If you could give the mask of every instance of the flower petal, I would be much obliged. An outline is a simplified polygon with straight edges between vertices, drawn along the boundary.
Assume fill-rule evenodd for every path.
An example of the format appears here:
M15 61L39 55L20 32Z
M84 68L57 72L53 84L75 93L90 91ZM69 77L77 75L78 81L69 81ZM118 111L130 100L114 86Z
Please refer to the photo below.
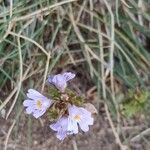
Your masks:
M31 106L30 106L26 108L26 112L27 114L31 114L33 112L34 108Z
M43 115L46 111L47 110L34 110L33 115L36 119Z
M91 117L86 120L88 125L93 125L94 121L95 120Z
M89 131L89 127L85 122L81 121L80 120L79 125L82 131L86 132Z
M87 111L85 108L80 107L79 110L80 108L80 112L82 115L91 116L91 112Z
M54 85L61 91L64 91L67 85L67 84L64 77L60 74L59 74L55 76L54 75L53 81Z
M67 85L67 81L68 81L74 78L75 76L76 75L70 72L66 72L66 73L54 75L49 76L48 79L49 83L55 85L53 86L57 86L55 87L60 90L61 92L65 92L64 91Z
M67 130L69 134L69 131L72 135L73 133L76 134L78 133L78 127L77 122L73 120L70 118L68 120L68 129Z
M46 98L46 97L42 95L42 94L37 91L33 89L29 89L27 95L27 97L34 100L35 99L41 99Z
M48 108L49 108L52 103L53 102L49 99L46 98L42 99L43 107Z
M64 140L65 137L67 137L67 132L58 131L56 135L56 137L60 140Z
M75 76L75 74L70 72L67 72L62 74L65 79L65 81L68 81L74 78Z
M60 118L57 122L50 125L50 128L55 131L61 131L59 130L63 131L67 131L68 121L68 117L64 117Z
M70 106L68 110L69 112L69 116L75 115L80 113L79 108L79 107L74 106L76 105L71 105L73 106Z
M68 110L69 112L69 117L72 119L69 123L69 129L68 129L69 131L73 130L74 133L74 129L73 129L75 125L75 121L77 125L78 123L80 127L84 132L87 132L89 129L89 125L93 125L94 119L92 117L91 112L90 112L85 109L81 107L78 107L74 105L70 106ZM79 121L78 119L74 119L77 117L76 116L80 116ZM77 131L76 132L77 134Z
M61 118L57 121L57 122L50 125L50 127L52 130L57 131L56 137L61 140L63 140L67 135L68 120L68 117L63 117Z
M48 78L48 82L52 84L53 84L53 81L52 81L54 77L54 75L49 75Z
M60 129L60 124L58 124L57 122L52 124L51 123L50 127L52 130L57 131Z
M34 105L34 101L32 100L25 100L23 103L23 104L25 107Z
M50 106L52 102L52 101L41 94L37 91L33 89L29 89L27 95L29 99L25 100L23 103L24 106L27 107L26 110L27 114L31 114L32 112L32 115L36 118L37 118L43 115Z
M53 76L49 76L48 79L49 83L53 84L56 88L63 92L64 92L65 89L67 85L66 82L65 78L60 74Z

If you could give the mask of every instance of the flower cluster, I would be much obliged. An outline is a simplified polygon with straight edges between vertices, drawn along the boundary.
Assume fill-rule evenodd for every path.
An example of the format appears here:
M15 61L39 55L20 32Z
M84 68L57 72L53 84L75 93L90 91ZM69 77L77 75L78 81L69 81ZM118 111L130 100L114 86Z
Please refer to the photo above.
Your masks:
M83 132L87 132L89 129L89 125L93 125L94 120L92 116L92 113L83 107L83 98L79 96L78 96L72 91L68 89L67 88L67 82L75 77L75 74L74 74L70 72L66 72L66 73L54 75L48 77L48 81L51 86L48 88L50 89L49 94L50 98L48 98L44 96L37 91L33 89L29 89L27 94L27 98L23 103L23 104L26 108L26 113L28 114L32 114L35 118L39 118L40 117L44 114L48 114L49 118L49 120L53 121L53 123L49 125L51 129L57 132L56 137L61 140L62 140L69 135L76 134L79 132L79 127Z

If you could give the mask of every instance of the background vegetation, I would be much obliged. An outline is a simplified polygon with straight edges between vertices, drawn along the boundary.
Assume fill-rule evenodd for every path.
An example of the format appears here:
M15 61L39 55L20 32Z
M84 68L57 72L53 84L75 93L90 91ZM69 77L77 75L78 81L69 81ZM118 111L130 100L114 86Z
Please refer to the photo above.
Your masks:
M99 109L99 113L104 108L110 126L117 143L122 150L126 147L135 149L138 144L130 144L133 142L143 140L144 142L142 149L145 149L150 146L148 137L150 136L149 120L150 110L150 56L150 1L146 0L63 0L0 0L0 104L1 116L6 119L5 126L7 126L7 132L4 136L2 145L7 149L9 142L10 135L17 137L17 133L19 129L20 118L23 113L22 101L24 100L27 89L33 87L39 91L44 92L46 88L46 79L48 74L59 73L65 71L74 71L77 75L77 79L73 82L72 86L79 94L83 95ZM124 127L133 126L139 126L144 123L144 128L135 132L134 135L127 135L124 133L119 133ZM29 116L28 121L28 125L25 148L30 149L32 145L32 138L31 134L32 124L32 120ZM1 118L0 122L3 122Z

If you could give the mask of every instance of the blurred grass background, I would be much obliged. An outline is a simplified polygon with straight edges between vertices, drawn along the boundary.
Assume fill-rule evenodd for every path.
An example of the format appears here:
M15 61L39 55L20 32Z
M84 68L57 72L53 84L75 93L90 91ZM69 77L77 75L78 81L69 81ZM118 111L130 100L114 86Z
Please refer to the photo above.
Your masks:
M84 95L89 89L96 91L96 107L100 102L104 102L107 110L108 107L112 120L115 121L119 129L124 125L122 121L122 115L131 120L137 113L144 114L144 122L148 127L149 123L150 105L149 98L150 84L150 1L148 0L86 0L0 0L0 104L0 110L4 118L9 119L10 113L15 114L15 118L11 118L13 122L9 129L5 142L5 148L7 147L8 139L13 128L17 131L17 127L22 109L22 102L25 96L27 89L33 87L43 92L48 74L57 73L68 70L75 72L78 78L83 78L86 80L78 87L78 91ZM31 141L31 131L32 121L29 116L28 123L28 139L27 149L30 149ZM145 139L148 144L149 142Z

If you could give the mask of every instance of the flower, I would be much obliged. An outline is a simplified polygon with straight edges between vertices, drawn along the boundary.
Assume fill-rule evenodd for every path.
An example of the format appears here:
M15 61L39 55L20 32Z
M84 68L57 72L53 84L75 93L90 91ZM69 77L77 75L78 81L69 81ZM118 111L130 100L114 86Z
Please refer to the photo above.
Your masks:
M71 133L77 134L78 132L78 125L79 125L82 131L87 132L89 129L89 125L93 125L94 120L91 115L91 113L82 107L78 107L74 105L73 105L69 107L68 112L69 110L68 129L67 128L68 132L71 131Z
M78 125L79 125L82 131L87 132L89 129L89 125L93 125L93 121L94 121L92 117L91 118L91 113L82 107L77 107L74 105L73 105L69 107L68 112L69 110L69 115L67 116L65 116L61 118L55 123L51 124L50 127L52 130L57 131L56 136L59 140L64 140L65 137L67 137L67 135L77 134L78 132Z
M76 75L70 72L66 72L66 73L54 75L49 76L48 78L48 82L51 84L52 84L58 89L62 92L64 92L64 91L67 86L67 81L68 81L74 78L75 76Z
M67 137L67 133L68 123L68 117L63 117L61 118L57 121L57 122L50 125L50 128L55 131L57 131L56 136L59 140L64 140L65 137Z
M37 91L33 89L29 89L27 95L27 97L30 99L25 100L23 103L23 104L26 108L26 112L27 114L31 114L36 118L38 118L43 115L50 106L52 102L52 101L41 94Z

